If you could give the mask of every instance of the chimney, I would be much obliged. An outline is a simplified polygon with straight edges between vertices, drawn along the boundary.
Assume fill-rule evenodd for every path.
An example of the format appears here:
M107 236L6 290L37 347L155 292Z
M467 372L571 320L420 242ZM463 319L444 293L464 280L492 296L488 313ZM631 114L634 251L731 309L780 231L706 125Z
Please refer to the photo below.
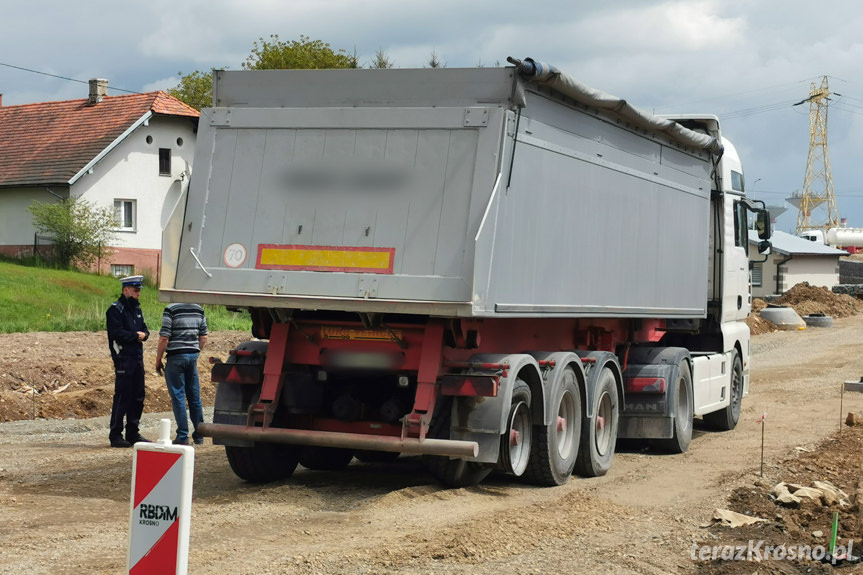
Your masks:
M0 107L2 107L2 93L0 93Z
M88 105L95 105L102 101L103 97L107 96L108 83L108 79L97 79L89 79L89 94Z

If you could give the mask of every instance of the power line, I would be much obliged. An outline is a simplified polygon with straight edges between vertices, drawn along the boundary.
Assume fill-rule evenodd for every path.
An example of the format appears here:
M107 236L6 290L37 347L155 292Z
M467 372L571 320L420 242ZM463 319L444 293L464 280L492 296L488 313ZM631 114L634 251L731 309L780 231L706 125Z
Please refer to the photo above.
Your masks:
M793 105L791 99L786 101L763 105L731 112L718 114L719 117L724 120L744 117L756 114L789 108Z
M76 82L84 84L89 84L89 81L81 80L40 71L22 67L0 62L0 66L16 69L22 71L43 75L68 81ZM113 87L108 88L117 91L135 94L142 94L140 92Z
M796 90L797 85L807 83L811 81L811 79L805 79L797 81L744 91L700 99L676 105L675 108L679 109L690 106L694 104L716 100L727 100L732 98L736 99L740 97L770 90L775 90L776 88L795 87Z

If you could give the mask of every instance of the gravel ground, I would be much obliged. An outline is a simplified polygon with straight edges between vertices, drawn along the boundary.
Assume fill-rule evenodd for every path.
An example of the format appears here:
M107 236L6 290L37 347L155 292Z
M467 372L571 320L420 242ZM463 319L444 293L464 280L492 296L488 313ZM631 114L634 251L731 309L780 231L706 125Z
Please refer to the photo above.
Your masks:
M219 446L197 447L189 573L228 575L358 573L499 575L503 573L799 573L786 563L740 564L703 563L690 559L691 544L722 540L723 532L706 529L716 508L731 506L738 489L753 491L764 481L792 480L803 472L792 464L798 454L816 451L819 458L809 466L816 471L838 469L849 456L820 442L838 430L840 383L863 375L863 357L858 350L863 337L863 316L838 319L832 329L764 333L754 338L752 387L736 431L717 434L697 429L689 453L671 456L655 454L634 444L619 452L607 477L589 479L574 477L565 485L553 488L530 487L507 477L493 476L479 487L445 490L426 473L417 457L403 457L390 465L355 462L342 472L317 472L300 468L290 479L267 485L248 485L233 475ZM6 422L0 428L0 574L101 575L125 572L132 451L108 448L106 415L95 418ZM766 435L766 479L758 476L762 426L756 421L765 410L769 413ZM171 414L156 409L145 414L143 432L154 439L159 419ZM845 410L863 411L863 398L845 397Z

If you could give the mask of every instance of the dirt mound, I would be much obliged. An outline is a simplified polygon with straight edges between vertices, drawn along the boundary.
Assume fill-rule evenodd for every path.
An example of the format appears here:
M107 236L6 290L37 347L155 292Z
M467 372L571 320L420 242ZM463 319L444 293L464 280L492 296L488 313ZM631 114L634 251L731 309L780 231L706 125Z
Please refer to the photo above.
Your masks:
M74 332L60 333L35 332L3 335L0 339L0 422L27 419L89 418L109 414L113 398L114 374L105 332ZM207 346L199 359L200 388L204 405L211 405L215 397L215 386L211 383L208 359L211 355L227 360L229 350L251 337L246 331L211 332ZM164 379L154 372L156 344L157 338L152 336L144 345L144 355L146 395L145 412L157 412L170 411L171 405Z
M806 282L802 282L793 287L773 302L779 305L791 307L801 316L821 313L837 318L848 317L863 312L863 301L854 298L846 294L836 294L826 287L811 286Z
M751 311L747 318L746 322L750 329L751 335L757 335L771 332L779 330L778 326L772 322L761 317L760 318L759 312L768 305L764 300L757 298L753 299Z
M773 304L791 307L799 316L822 314L836 318L842 318L863 313L863 301L854 298L846 294L836 294L826 287L810 286L807 281L796 285L779 297L771 301ZM780 327L765 319L760 317L760 311L769 304L764 300L759 298L754 298L752 304L752 310L746 321L749 326L752 336L770 332L777 331Z
M716 524L708 529L709 534L695 544L696 548L705 545L721 547L732 546L754 551L754 559L746 561L717 557L699 563L698 573L729 575L748 574L756 572L773 574L798 573L833 573L833 567L805 557L792 559L788 549L812 551L813 556L820 555L829 546L832 530L833 513L838 511L837 545L847 546L850 539L854 555L861 555L860 542L863 537L863 486L860 479L860 465L863 458L863 427L856 426L842 431L823 441L811 451L799 448L801 455L774 466L752 485L734 490L729 501L729 507L739 513L768 521L733 529ZM772 494L775 485L781 481L806 486L829 483L843 491L847 498L801 498L799 504L780 504ZM769 547L782 550L772 552L769 558L763 555ZM778 560L778 553L785 553L784 560Z

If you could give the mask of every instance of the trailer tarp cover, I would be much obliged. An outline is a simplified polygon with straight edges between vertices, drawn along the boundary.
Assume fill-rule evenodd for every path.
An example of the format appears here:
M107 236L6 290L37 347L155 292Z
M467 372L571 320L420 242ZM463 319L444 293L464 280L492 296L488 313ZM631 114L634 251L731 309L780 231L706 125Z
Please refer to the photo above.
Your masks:
M545 86L572 98L581 103L614 112L642 129L664 133L674 140L683 144L700 148L716 155L721 155L723 151L722 143L711 136L691 130L674 121L656 116L633 107L625 100L590 87L568 76L553 66L527 58L523 61L509 56L508 61L516 66L523 78Z

